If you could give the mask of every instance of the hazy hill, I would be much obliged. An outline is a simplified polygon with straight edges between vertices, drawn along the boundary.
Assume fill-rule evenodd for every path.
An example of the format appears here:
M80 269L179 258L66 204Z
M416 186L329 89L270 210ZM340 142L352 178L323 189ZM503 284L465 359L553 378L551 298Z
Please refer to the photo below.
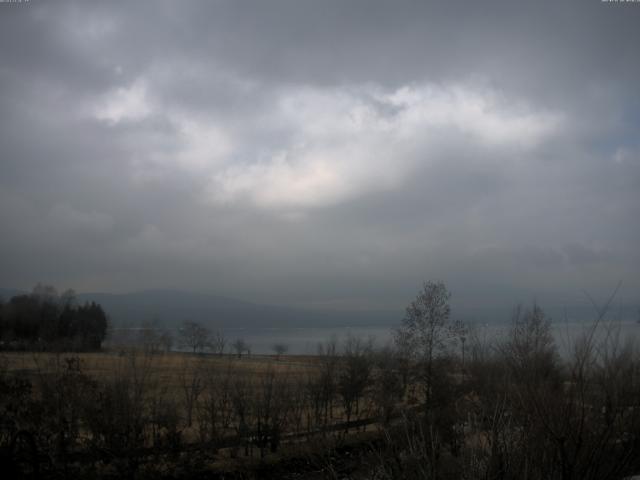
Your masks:
M252 327L365 326L388 326L396 324L402 315L403 311L348 311L309 309L258 304L216 295L174 290L149 290L137 292L120 294L100 293L101 292L77 294L77 300L81 303L93 301L102 305L109 317L113 326L135 326L154 319L166 327L177 326L184 320L192 320L214 327ZM0 297L6 301L15 295L29 293L18 289L0 288Z
M114 326L135 326L154 319L167 327L176 326L186 319L197 321L212 327L278 327L397 326L404 314L404 309L392 310L350 311L311 309L258 304L215 295L174 290L149 290L123 294L95 293L78 294L78 302L94 301L102 305ZM452 313L454 317L467 321L485 323L502 323L510 320L515 303L501 306L476 308L453 306ZM541 301L541 306L554 322L563 322L565 318L572 322L593 320L596 315L592 306L588 304L564 306L560 303L550 304ZM638 306L629 304L623 305L614 304L606 317L633 321L638 318ZM16 289L0 288L0 297L6 301L13 296L26 292Z
M353 312L318 310L256 304L235 299L207 294L169 290L152 290L125 294L90 293L78 295L78 301L94 301L101 304L109 315L114 325L134 325L154 319L167 326L177 325L186 319L200 322L213 327L288 327L322 326L373 325L393 325L403 312L376 311L366 312Z

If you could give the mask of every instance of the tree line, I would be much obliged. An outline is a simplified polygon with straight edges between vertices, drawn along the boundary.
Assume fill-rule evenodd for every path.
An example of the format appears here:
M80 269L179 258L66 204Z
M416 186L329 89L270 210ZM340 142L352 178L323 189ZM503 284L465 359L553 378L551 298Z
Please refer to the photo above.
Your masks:
M6 302L0 301L0 348L6 350L54 350L87 351L99 350L107 334L108 320L106 313L100 305L94 302L78 303L74 291L68 290L59 295L55 287L39 284L30 293L15 295Z

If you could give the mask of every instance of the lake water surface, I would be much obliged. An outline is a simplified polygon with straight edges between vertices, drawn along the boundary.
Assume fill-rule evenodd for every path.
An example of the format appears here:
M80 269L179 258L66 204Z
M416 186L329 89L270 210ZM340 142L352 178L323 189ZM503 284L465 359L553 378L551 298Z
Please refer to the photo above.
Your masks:
M318 353L318 344L324 344L332 340L337 341L338 349L350 335L366 341L371 339L375 346L380 347L393 342L393 327L369 326L337 327L316 327L250 328L226 328L221 330L227 341L227 351L231 351L233 342L238 339L244 340L254 354L272 354L275 343L287 345L289 354L305 355ZM593 322L557 322L551 324L551 330L560 353L564 355L571 351L573 343L581 336L589 333L593 326ZM617 339L622 343L631 339L640 339L640 322L628 320L626 321L603 321L595 331L594 337L598 342L606 338ZM473 336L486 344L505 338L511 326L507 324L474 324L472 328ZM128 343L135 342L141 328L114 329L114 335ZM178 329L173 329L172 332L177 343ZM182 350L177 345L175 350Z
M338 327L324 328L320 327L302 328L232 328L222 330L230 345L235 339L242 338L251 348L251 352L257 354L268 354L273 353L273 345L280 343L287 345L291 354L317 354L319 344L336 339L339 347L350 335L366 340L372 339L376 346L382 346L393 341L393 328L376 326L358 326L356 327ZM551 329L559 351L563 354L571 350L571 345L581 336L589 333L593 326L592 322L560 322L551 324ZM628 339L640 339L640 323L633 321L620 321L610 322L606 321L599 325L594 336L597 340L618 338L622 343ZM485 343L504 338L509 330L510 326L503 324L483 324L474 326L474 335Z

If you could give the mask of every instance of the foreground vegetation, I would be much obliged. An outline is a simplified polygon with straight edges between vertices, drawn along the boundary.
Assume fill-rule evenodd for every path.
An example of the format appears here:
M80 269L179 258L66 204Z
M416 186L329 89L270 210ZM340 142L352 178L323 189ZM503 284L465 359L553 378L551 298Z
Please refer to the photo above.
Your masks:
M89 354L5 353L0 376L0 396L2 471L14 476L109 478L303 478L448 479L621 479L640 471L640 352L634 343L619 340L614 326L606 321L607 304L599 309L592 329L573 345L570 356L560 359L544 313L538 306L516 310L509 336L499 341L484 341L469 328L450 321L447 290L441 283L427 283L409 308L392 347L377 350L357 337L321 345L315 357L161 353L153 349L133 349Z

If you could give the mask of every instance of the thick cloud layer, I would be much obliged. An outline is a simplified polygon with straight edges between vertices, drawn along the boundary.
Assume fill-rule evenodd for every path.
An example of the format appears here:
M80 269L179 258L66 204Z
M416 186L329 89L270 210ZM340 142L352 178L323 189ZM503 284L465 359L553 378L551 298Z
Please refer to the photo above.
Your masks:
M39 280L87 290L120 291L159 287L203 290L262 302L356 308L403 306L425 279L445 279L460 305L490 305L537 298L573 303L583 289L603 297L621 280L621 301L637 301L640 290L640 98L637 93L640 82L640 4L588 2L311 2L65 2L0 3L0 154L0 285L27 288Z

